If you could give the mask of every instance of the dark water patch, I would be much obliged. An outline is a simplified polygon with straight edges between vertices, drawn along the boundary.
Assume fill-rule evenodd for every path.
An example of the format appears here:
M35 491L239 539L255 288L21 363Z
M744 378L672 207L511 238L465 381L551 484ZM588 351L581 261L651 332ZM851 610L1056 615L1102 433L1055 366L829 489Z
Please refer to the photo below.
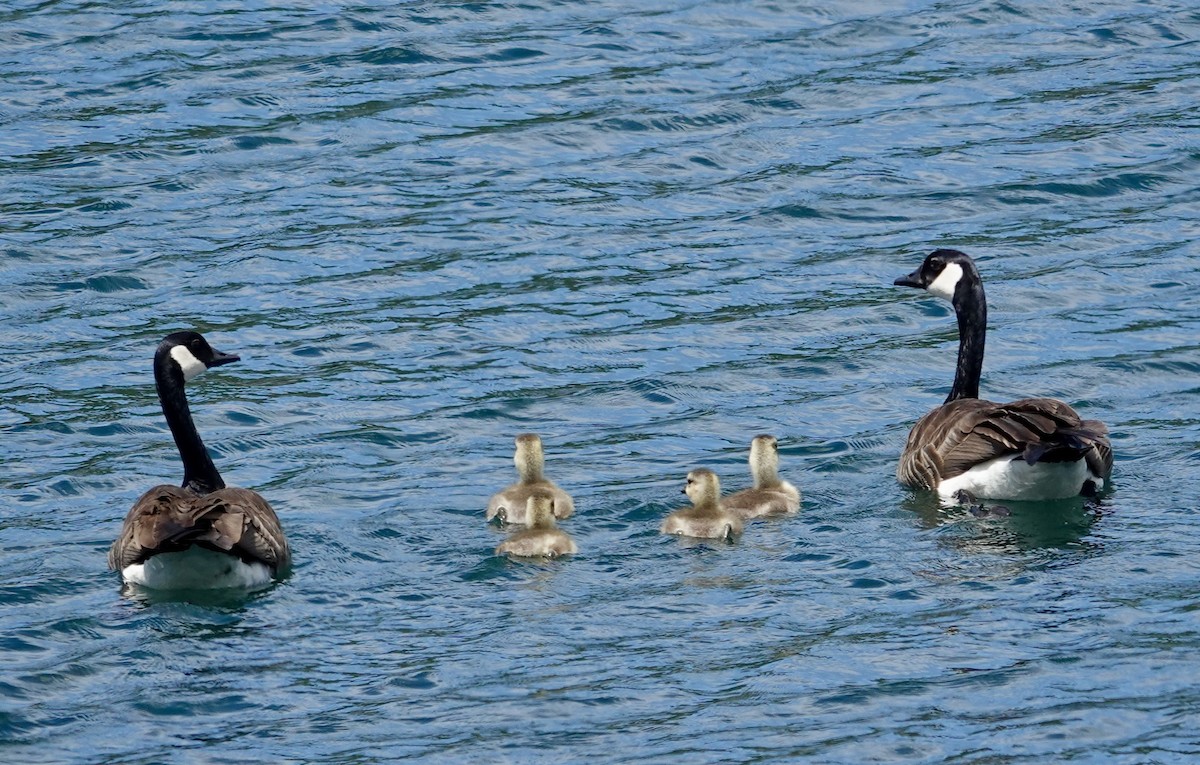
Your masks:
M522 61L541 57L546 54L542 51L525 47L509 47L496 52L485 57L485 60L510 62L515 61Z
M274 37L274 32L270 30L240 30L238 31L198 31L177 35L178 39L186 41L205 42L260 42L270 40Z
M59 291L70 291L87 290L102 293L112 293L133 290L141 290L148 289L148 285L134 276L110 274L101 276L91 277L81 282L75 281L57 283L54 288Z
M358 55L357 59L364 63L377 66L422 64L439 62L439 58L409 47L386 47L388 48L375 49Z
M280 99L270 94L257 94L249 96L238 96L237 101L248 106L269 106L267 107L279 106L281 103Z
M1067 183L1047 183L1012 187L1017 190L1041 191L1057 196L1104 197L1115 196L1130 191L1142 192L1150 190L1161 184L1169 182L1167 177L1150 174L1125 173L1111 178L1103 178L1089 184Z
M134 205L128 202L116 200L105 200L83 205L78 209L82 212L112 212L130 208Z
M278 136L240 136L231 139L232 144L238 149L243 150L254 150L270 146L293 145L297 142Z
M856 589L876 589L889 586L889 582L880 579L859 577L850 581L849 587Z
M600 125L603 129L621 132L642 132L650 130L651 126L644 122L636 120L621 118L611 118L603 121Z
M260 424L264 421L259 417L249 412L234 410L226 410L226 416L237 423L247 425L253 425Z

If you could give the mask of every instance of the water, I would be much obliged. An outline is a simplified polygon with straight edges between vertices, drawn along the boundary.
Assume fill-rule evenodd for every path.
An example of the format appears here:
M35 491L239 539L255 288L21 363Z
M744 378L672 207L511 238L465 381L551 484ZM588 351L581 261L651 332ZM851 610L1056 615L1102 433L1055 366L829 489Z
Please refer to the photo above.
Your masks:
M484 762L1179 763L1195 759L1200 604L1197 230L1195 78L1200 74L1200 14L1185 3L832 2L799 9L767 2L534 3L515 4L26 3L0 9L0 440L0 760L25 763ZM948 306L890 285L937 245L977 255L992 304L984 395L1059 395L1113 429L1116 487L1096 509L1069 502L980 520L899 488L891 474L908 426L944 396L953 373L954 329ZM262 594L184 599L124 594L104 555L133 499L181 471L154 397L149 360L161 336L187 326L244 359L191 385L194 416L228 482L260 489L281 513L296 555L294 575ZM737 545L691 545L656 534L692 466L713 467L731 490L745 485L747 444L760 431L780 437L783 471L806 495L800 516L753 524ZM512 435L541 432L551 475L576 495L576 558L517 564L490 556L503 533L482 523L486 497L512 479Z

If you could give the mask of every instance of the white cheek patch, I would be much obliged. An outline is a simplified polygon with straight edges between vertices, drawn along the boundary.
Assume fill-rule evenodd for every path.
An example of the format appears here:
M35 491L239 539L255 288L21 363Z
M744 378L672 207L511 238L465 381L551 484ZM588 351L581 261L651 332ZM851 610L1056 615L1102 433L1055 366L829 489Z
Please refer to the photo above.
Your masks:
M178 345L171 348L171 356L180 367L183 373L185 382L189 381L198 375L207 370L207 367L192 354L185 346Z
M929 293L952 302L955 289L963 275L963 268L958 263L948 263L934 281L926 288Z

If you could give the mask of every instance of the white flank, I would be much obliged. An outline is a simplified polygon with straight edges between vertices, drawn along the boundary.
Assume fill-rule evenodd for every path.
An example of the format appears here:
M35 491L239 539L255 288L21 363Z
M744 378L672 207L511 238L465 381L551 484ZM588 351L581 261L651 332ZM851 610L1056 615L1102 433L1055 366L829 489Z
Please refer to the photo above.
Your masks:
M272 581L269 567L259 562L247 563L234 556L198 547L192 547L184 551L155 555L143 563L127 566L121 571L125 581L148 588L164 590L201 589L258 588Z
M937 488L940 497L951 497L959 490L964 489L979 498L1033 501L1066 498L1080 495L1085 480L1095 481L1098 490L1103 487L1104 480L1090 473L1084 460L1062 463L1037 463L1030 465L1020 458L1015 459L1011 455L994 459L976 466L961 475L942 481Z
M926 288L929 293L949 301L953 300L955 288L963 275L963 268L956 263L948 263L934 281Z
M170 353L172 357L180 367L183 373L185 381L189 381L198 375L207 370L207 367L200 361L183 345L177 345L172 348Z

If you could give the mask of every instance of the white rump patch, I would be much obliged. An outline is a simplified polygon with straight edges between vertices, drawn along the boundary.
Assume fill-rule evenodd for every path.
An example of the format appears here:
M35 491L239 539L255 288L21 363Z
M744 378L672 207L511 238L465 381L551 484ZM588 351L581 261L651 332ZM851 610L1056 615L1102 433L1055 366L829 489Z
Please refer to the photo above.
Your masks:
M198 375L207 370L207 367L190 352L186 346L181 345L177 345L172 348L170 353L172 357L180 367L183 373L185 381L189 381Z
M979 498L1031 501L1068 498L1080 495L1084 482L1090 480L1096 483L1097 489L1102 488L1105 481L1091 473L1083 459L1072 462L1028 464L1022 459L1010 455L991 460L976 466L961 475L942 481L936 489L941 497L953 497L958 490L964 489Z
M929 293L952 302L955 289L963 275L963 268L958 263L948 263L934 281L926 288Z
M271 582L271 572L268 566L260 562L247 563L234 556L199 547L192 547L182 552L157 554L141 564L133 564L124 568L122 574L126 582L149 588L164 590L250 588L261 587Z

